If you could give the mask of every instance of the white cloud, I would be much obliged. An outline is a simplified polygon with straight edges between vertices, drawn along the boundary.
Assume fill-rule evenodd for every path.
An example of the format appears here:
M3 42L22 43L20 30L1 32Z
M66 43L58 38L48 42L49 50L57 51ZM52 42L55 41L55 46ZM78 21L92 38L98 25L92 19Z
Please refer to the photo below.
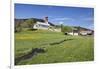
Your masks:
M90 24L92 25L88 26L88 28L93 30L94 28L94 24Z
M71 18L64 17L62 18L54 18L53 20L59 21L70 20L74 20Z
M65 22L61 21L60 20L59 24L63 24Z
M94 18L90 17L88 18L83 18L83 20L88 21L94 21Z

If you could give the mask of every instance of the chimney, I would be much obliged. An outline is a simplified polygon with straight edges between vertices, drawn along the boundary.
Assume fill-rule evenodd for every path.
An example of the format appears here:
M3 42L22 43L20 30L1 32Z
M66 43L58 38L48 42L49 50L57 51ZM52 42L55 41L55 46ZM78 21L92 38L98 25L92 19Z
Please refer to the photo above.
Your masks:
M44 19L45 23L48 23L48 17L45 17Z

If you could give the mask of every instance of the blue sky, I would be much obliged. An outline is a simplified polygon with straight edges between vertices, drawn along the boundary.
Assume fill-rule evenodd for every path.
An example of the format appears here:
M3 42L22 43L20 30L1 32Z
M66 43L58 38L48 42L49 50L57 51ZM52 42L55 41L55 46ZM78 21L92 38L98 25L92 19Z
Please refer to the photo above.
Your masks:
M51 22L55 24L59 24L59 26L62 22L64 25L73 26L79 26L91 29L94 29L94 9L92 8L75 7L70 7L66 6L68 7L60 6L55 6L41 5L26 4L15 4L15 18L21 19L22 18L40 18L42 19L46 16L50 17L49 18L49 22Z

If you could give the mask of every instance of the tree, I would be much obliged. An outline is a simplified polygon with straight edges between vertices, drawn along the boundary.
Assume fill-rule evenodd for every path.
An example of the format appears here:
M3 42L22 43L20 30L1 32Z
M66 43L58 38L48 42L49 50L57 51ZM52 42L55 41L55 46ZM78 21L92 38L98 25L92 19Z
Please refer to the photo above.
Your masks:
M78 28L78 33L80 36L80 26L78 26L77 30Z
M62 32L65 32L63 33L68 32L72 31L72 28L69 26L63 26L62 24Z
M15 32L21 32L22 30L22 25L21 27L22 21L17 21L15 24Z
M29 19L24 22L27 23L28 26L31 30L36 22L36 20L34 19Z
M21 24L22 28L28 28L28 25L25 21Z

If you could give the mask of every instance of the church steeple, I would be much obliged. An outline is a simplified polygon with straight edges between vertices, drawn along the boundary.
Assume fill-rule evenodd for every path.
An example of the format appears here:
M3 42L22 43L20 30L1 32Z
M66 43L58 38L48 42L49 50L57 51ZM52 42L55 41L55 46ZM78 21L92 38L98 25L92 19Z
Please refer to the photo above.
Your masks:
M47 15L44 19L45 23L48 23L48 18Z

